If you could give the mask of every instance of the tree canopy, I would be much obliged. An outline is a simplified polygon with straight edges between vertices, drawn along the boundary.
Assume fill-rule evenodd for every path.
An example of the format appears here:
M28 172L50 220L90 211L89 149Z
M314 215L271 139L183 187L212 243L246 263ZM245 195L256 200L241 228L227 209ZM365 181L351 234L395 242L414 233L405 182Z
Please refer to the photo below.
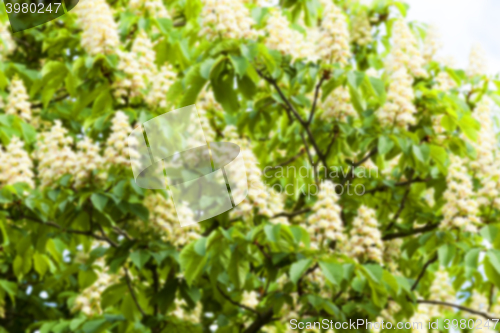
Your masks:
M397 0L376 0L369 4L351 0L279 0L279 4L248 0L82 0L71 12L40 26L12 34L2 5L0 36L0 332L80 333L115 332L292 332L292 319L305 323L326 319L341 323L356 320L424 323L424 327L405 330L426 333L428 321L440 319L438 328L488 332L500 316L500 166L495 109L500 100L500 80L488 74L480 48L472 49L469 68L461 69L439 55L439 40L432 28L405 19L409 6ZM247 199L229 212L188 227L180 227L176 215L190 213L176 210L167 190L143 190L133 180L126 139L134 127L163 113L195 103L208 142L231 141L242 148L249 188ZM463 325L465 319L474 321L473 328Z

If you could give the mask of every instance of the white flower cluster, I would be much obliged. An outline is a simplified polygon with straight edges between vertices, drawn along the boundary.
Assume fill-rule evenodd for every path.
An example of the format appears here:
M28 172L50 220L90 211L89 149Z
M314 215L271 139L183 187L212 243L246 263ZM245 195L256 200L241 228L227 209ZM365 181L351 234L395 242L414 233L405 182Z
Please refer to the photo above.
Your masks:
M477 153L477 157L471 161L470 167L476 172L478 173L478 178L483 179L493 173L496 168L495 161L495 152L498 151L498 145L496 137L496 132L493 123L492 114L491 112L492 104L489 98L485 97L478 104L473 113L473 117L482 125L476 142L471 142Z
M118 70L124 71L125 79L120 78L115 81L113 85L114 91L114 95L121 103L125 103L123 98L128 96L132 98L143 95L143 92L146 88L146 82L141 68L138 61L132 52L126 52L118 50L117 55L118 53L119 59Z
M369 45L373 40L371 32L371 25L367 13L364 11L355 16L352 22L352 41L361 46Z
M313 214L309 216L307 230L309 233L311 240L311 246L317 249L323 245L323 242L328 240L332 241L336 241L340 243L345 243L346 238L343 232L343 225L341 217L341 208L338 204L339 197L335 192L335 187L333 183L329 181L327 181L322 184L321 190L318 194L318 199L313 208Z
M105 0L82 0L74 9L78 17L78 21L83 31L81 41L82 46L89 54L93 55L101 53L110 53L115 52L120 43L117 24L113 19L112 10Z
M223 38L228 39L252 39L258 36L257 31L252 28L255 23L251 17L249 11L242 0L202 0L203 6L201 17L202 23L202 29L199 34L204 38L211 39Z
M435 80L437 84L438 89L442 90L443 91L448 91L457 87L456 83L450 76L446 71L441 71L437 76Z
M424 47L423 56L427 63L433 61L438 51L441 49L442 45L439 34L436 27L432 26L428 29L426 37L424 41Z
M435 190L432 186L432 188L430 188L425 191L424 190L423 197L424 201L430 206L428 207L434 207L435 205Z
M419 327L419 325L412 325L411 333L428 333L427 325L431 320L434 316L432 315L435 314L434 307L426 304L419 304L417 310L414 314L410 320L410 322L415 323L423 323L422 327Z
M473 232L477 231L477 226L480 222L477 216L478 212L478 203L475 199L473 188L472 180L468 173L463 160L455 156L451 156L451 164L448 171L447 180L447 189L443 196L446 202L442 210L444 217L440 227L446 230L454 228L458 228L464 231Z
M337 120L341 122L346 122L348 116L355 118L357 117L357 113L352 104L350 94L348 89L342 86L335 89L325 100L322 104L323 111L322 116L323 119L328 120L332 118Z
M5 110L6 113L9 114L17 115L23 119L28 122L30 121L32 116L31 109L31 105L29 101L29 96L24 85L22 80L15 76L12 81L10 87L10 91L9 95L7 99L7 104Z
M129 123L129 119L127 115L121 111L117 111L112 121L111 134L107 140L106 145L107 146L104 153L105 162L118 165L129 166L130 162L127 141L128 136L132 132L132 128Z
M175 306L174 310L169 314L173 317L181 320L186 322L195 323L199 323L201 318L202 308L201 303L198 302L193 310L189 310L187 305L184 299L175 298L174 304Z
M125 98L134 98L138 97L143 98L148 105L153 108L160 107L165 108L167 105L166 96L169 89L176 79L176 74L171 65L165 64L158 70L156 63L156 56L153 43L143 30L137 36L134 41L130 52L119 50L117 53L120 60L117 68L124 73L125 77L117 79L113 85L114 91L114 95L121 103L125 103Z
M350 232L350 237L347 248L349 255L358 259L360 262L371 261L382 263L382 257L383 245L381 237L381 233L378 227L378 223L375 216L375 211L365 206L361 206L358 210L358 214L353 222L353 226Z
M414 125L416 121L415 117L416 109L413 103L415 97L412 85L413 80L404 68L401 68L391 76L392 81L391 82L387 96L387 100L385 104L377 114L379 120L382 126L396 126L404 128L410 125Z
M38 171L38 176L41 180L41 186L44 187L51 185L61 177L67 174L72 174L78 164L75 153L72 151L71 146L73 143L73 138L67 135L68 131L63 127L60 120L56 120L50 131L39 134L35 154L35 158L39 160Z
M259 294L254 291L249 291L251 292L245 291L244 290L242 297L242 299L241 304L242 304L253 309L254 309L258 306L259 302Z
M396 272L398 269L397 261L401 255L401 248L403 244L402 239L395 239L388 241L384 242L384 248L383 259L384 263L388 268L392 272Z
M290 55L294 61L298 59L308 59L313 60L316 56L314 53L314 46L311 41L306 41L305 36L298 31L290 28L290 24L287 18L283 16L280 10L276 8L271 10L267 23L266 28L267 35L265 45L270 49L278 51L284 55Z
M469 58L469 66L467 70L467 75L470 77L486 74L487 70L487 64L486 55L484 49L479 45L475 45L471 50Z
M473 309L482 312L487 313L489 312L488 307L489 309L489 301L487 297L481 293L474 291L471 296L470 299L470 303L468 306ZM469 313L469 316L474 318L477 316L475 315L470 315Z
M456 297L456 293L452 286L452 281L451 281L448 273L444 270L441 269L435 272L435 277L429 291L432 296L432 299L439 301L445 302L449 302L454 303Z
M175 81L177 75L172 69L171 65L165 65L159 70L160 71L151 77L152 84L151 89L145 99L147 104L152 107L167 108L167 103L166 96L171 86Z
M168 12L165 7L161 0L130 0L128 4L129 8L131 8L136 14L143 15L148 14L152 17L161 18L168 18L169 16Z
M222 106L216 101L214 96L211 90L203 90L198 97L198 100L196 104L200 119L200 122L203 129L206 140L210 143L215 141L216 136L216 132L212 127L208 119L208 111L223 112Z
M74 300L72 311L75 312L79 311L90 317L102 314L101 301L102 293L109 287L119 282L119 276L115 274L112 274L107 271L104 259L100 258L94 263L97 269L95 272L97 275L97 280L90 286L82 291Z
M394 73L399 71L405 67L411 74L416 77L428 77L424 67L425 62L418 47L417 41L410 29L403 19L398 19L394 24L392 29L393 35L392 48L386 63L386 67L389 72Z
M24 144L19 138L14 136L6 148L5 152L0 148L0 186L13 184L22 182L28 184L31 188L35 187L34 181L33 167L33 163L28 154L23 148Z
M134 40L132 46L131 51L137 61L142 75L146 80L150 80L155 72L158 72L155 64L156 54L153 48L154 46L152 42L144 30L141 30Z
M481 125L481 129L478 134L478 138L476 142L470 142L475 149L477 154L476 158L470 161L470 167L476 174L475 176L481 181L482 187L478 192L478 202L483 206L492 206L496 208L500 208L500 162L498 158L500 154L498 147L496 136L496 131L493 124L492 115L492 104L490 98L483 97L474 110L473 116Z
M319 58L328 63L338 63L342 65L347 64L351 55L349 41L350 39L348 27L345 15L340 8L335 5L331 0L327 0L322 3L324 9L320 29L319 37L317 47L317 51Z
M8 28L8 24L3 22L0 22L0 61L3 61L5 56L6 57L13 53L16 48L16 45L12 38L11 34Z
M145 207L149 210L150 214L149 221L147 228L142 221L137 221L136 225L140 228L156 235L160 235L163 241L170 242L175 246L181 247L192 241L200 238L200 228L199 224L192 224L185 227L181 227L176 216L179 216L182 220L187 221L193 218L193 212L181 207L175 207L171 198L165 198L161 193L153 193L145 197L144 203Z
M100 149L98 144L92 142L90 138L86 137L77 143L77 148L76 157L77 163L72 173L75 175L75 187L78 188L82 187L91 177L94 170L102 169L104 166L104 160L100 154Z
M259 162L251 150L247 148L246 142L239 137L234 126L230 125L225 127L223 134L226 140L238 144L241 148L246 170L246 176L241 170L242 174L233 178L238 179L242 179L247 178L248 188L248 195L233 211L234 216L252 216L255 207L259 214L270 218L279 213L283 212L283 201L280 194L266 187L262 180L262 171L258 166ZM288 224L286 218L272 219L272 223L279 223Z

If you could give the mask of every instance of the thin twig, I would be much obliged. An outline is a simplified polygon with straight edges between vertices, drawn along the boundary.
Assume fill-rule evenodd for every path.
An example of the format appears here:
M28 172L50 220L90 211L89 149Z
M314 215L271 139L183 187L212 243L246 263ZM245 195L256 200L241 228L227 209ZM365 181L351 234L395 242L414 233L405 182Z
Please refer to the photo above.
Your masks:
M75 234L85 235L91 237L92 237L98 240L104 241L108 243L112 246L114 247L118 247L118 244L113 241L107 237L105 236L100 236L96 234L92 233L92 231L86 231L71 229L67 229L53 222L44 222L35 218L23 215L19 218L24 219L43 225L58 229L63 232Z
M435 229L439 226L439 222L435 224L429 224L423 227L397 233L390 234L383 236L382 240L386 241L394 239L401 238L427 232Z
M430 180L429 179L425 179L417 178L416 179L409 181L400 182L393 185L392 187L387 185L383 185L366 191L365 194L372 194L377 192L381 192L392 188L393 187L398 187L405 186L409 184L426 182Z
M282 217L292 218L299 215L305 214L311 211L310 207L305 209L293 212L283 212L275 215L271 218L273 219L277 218Z
M327 166L326 160L319 147L313 135L309 126L309 123L302 118L299 113L292 104L289 99L285 96L283 92L277 83L277 81L272 78L268 77L262 73L259 69L256 69L257 73L265 80L273 86L285 104L286 108L290 111L299 122L305 130L312 145L317 155L327 169L328 169L328 164Z
M242 304L237 302L233 300L227 295L223 292L219 285L217 285L217 288L221 295L232 304L239 307L251 312L259 316L260 318L261 314L258 311Z
M355 177L354 173L355 169L363 164L374 155L378 152L378 148L374 148L363 158L359 161L353 164L352 164L351 168L348 172L347 174L348 176L341 181L342 186L344 184Z
M417 300L417 303L422 304L442 305L443 306L451 307L464 311L477 315L481 316L486 319L492 320L495 319L496 321L496 318L494 318L487 313L479 311L460 305L447 302L430 300Z
M315 163L309 149L309 147L306 140L305 139L303 134L301 133L300 135L304 144L311 166L312 164L314 176L315 182L317 184L319 184L319 180L317 172L317 163Z
M294 162L302 156L306 151L305 149L301 149L299 153L288 160L276 166L271 167L274 169L288 165Z
M435 256L426 262L413 285L412 286L411 290L413 291L417 288L420 281L423 277L424 276L427 269L431 264L435 262L438 258L437 253Z
M394 225L396 223L405 207L407 199L411 189L410 185L408 185L406 190L404 194L398 210L394 216L391 222L386 229L386 231L389 231Z
M130 292L134 302L141 313L144 318L146 315L139 303L132 286L131 283L131 281L128 270L125 266L124 268L125 274L125 276L128 288Z
M309 117L308 122L307 120L307 125L309 125L311 124L314 117L315 112L317 107L317 103L319 96L319 92L324 81L325 81L326 78L323 74L320 79L320 80L316 86L315 91L313 103Z

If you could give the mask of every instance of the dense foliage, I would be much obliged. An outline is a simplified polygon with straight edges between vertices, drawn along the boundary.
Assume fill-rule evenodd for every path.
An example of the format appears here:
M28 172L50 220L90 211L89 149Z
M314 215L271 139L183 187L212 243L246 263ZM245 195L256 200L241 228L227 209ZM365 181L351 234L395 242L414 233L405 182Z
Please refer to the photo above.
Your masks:
M290 319L312 322L325 319L341 322L358 319L427 322L433 319L482 319L481 332L487 332L487 318L499 318L500 258L500 161L492 110L499 94L500 81L486 75L480 50L472 51L470 68L465 71L436 56L439 46L435 33L421 24L405 22L407 6L399 1L379 0L368 5L346 0L281 0L279 5L267 5L265 1L223 0L81 0L75 9L55 21L12 35L4 11L1 26L0 104L0 332L248 332L290 332ZM134 183L125 140L134 126L168 111L196 103L208 141L233 141L243 148L250 191L246 200L232 211L190 227L180 228L168 191L143 190Z

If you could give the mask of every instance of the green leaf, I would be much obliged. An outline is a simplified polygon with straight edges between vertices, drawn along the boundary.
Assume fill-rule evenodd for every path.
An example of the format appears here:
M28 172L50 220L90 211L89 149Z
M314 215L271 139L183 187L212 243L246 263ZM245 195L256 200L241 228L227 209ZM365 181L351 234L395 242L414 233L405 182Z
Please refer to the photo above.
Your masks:
M495 242L495 240L499 234L499 230L497 226L493 225L487 225L480 230L480 235L488 241L488 242L493 243Z
M184 270L184 275L188 284L191 285L194 280L202 273L207 257L205 256L201 256L194 250L195 243L191 243L181 251L180 258L180 262L183 272Z
M87 322L83 325L82 329L84 333L94 333L101 332L101 331L104 327L104 326L108 324L106 320L107 319L95 319L97 320L92 320Z
M481 249L476 248L474 249L469 250L465 256L464 260L466 272L465 273L466 277L469 278L473 275L473 273L477 271L479 256Z
M91 196L91 201L94 206L98 211L103 212L104 208L105 208L108 201L108 197L102 194L98 193L93 193Z
M228 273L230 280L235 286L236 289L240 289L245 283L246 277L248 270L248 264L240 253L240 252L236 250L232 253L228 268Z
M141 249L142 250L133 251L135 252L131 253L130 258L136 267L140 270L141 270L151 257L151 255L149 251Z
M319 265L322 271L325 276L332 284L336 285L340 285L343 279L343 267L342 265L337 263L319 262Z
M20 123L23 135L24 140L26 144L31 144L35 142L36 140L37 133L33 126L30 126L32 125L25 123L24 121Z
M39 273L41 278L44 276L48 268L48 260L45 255L41 254L37 252L38 253L35 253L33 257L35 270Z
M271 242L277 242L279 235L281 226L278 224L269 224L264 227L264 231L268 240Z
M414 155L417 159L418 160L423 163L428 163L428 162L430 158L430 149L428 145L424 144L423 144L419 146L415 145L412 146L412 150Z
M450 244L446 244L441 246L438 250L438 255L439 261L441 266L447 267L452 261L455 255L456 249L456 247Z
M9 281L1 279L0 280L0 288L1 288L8 294L10 298L13 303L15 302L15 297L17 293L18 287L16 283L14 282Z
M78 273L78 282L82 290L90 286L96 281L98 277L96 273L93 270L90 269L86 270L80 270Z
M442 147L435 145L429 145L430 149L430 154L431 158L435 161L440 171L445 175L446 175L448 170L447 170L449 163L448 159L448 155L445 149Z
M303 259L298 261L291 265L290 270L290 278L293 283L296 284L301 276L302 276L312 263L312 259Z
M184 89L185 93L181 102L181 106L185 106L195 104L197 100L199 94L207 83L207 79L203 77L200 71L200 65L191 68L186 76L185 81L184 79L185 85Z
M449 115L444 115L441 120L441 124L448 132L452 133L456 130L457 124L455 118Z
M383 275L383 268L380 266L376 264L367 264L363 265L364 270L367 274L367 275L372 281L376 283L380 283Z
M378 150L379 154L384 155L390 151L394 146L394 142L388 137L384 136L380 136L378 142Z
M237 73L240 78L242 79L246 72L249 65L249 63L245 57L237 56L230 55L229 57L232 63L236 73Z
M372 77L369 77L369 82L371 83L371 87L372 87L375 94L378 98L380 102L380 103L384 103L386 99L386 92L384 82L380 79Z
M23 274L23 259L21 256L17 255L14 260L12 265L15 276L20 280Z
M500 288L500 274L497 268L491 263L489 253L488 254L488 255L484 257L483 264L485 273L488 280L498 287ZM498 267L498 260L494 256L495 263Z
M467 137L474 142L477 141L478 133L481 127L480 125L471 115L467 114L460 119L458 124L460 128Z
M399 295L401 289L397 279L390 273L384 269L382 279L390 288L396 295Z
M496 270L499 275L500 273L500 251L498 250L493 250L493 249L488 251L487 256L491 264Z
M237 94L234 87L234 79L233 72L225 71L216 77L211 79L212 86L215 99L221 104L225 111L231 114L235 113L239 110L240 106L238 100Z

